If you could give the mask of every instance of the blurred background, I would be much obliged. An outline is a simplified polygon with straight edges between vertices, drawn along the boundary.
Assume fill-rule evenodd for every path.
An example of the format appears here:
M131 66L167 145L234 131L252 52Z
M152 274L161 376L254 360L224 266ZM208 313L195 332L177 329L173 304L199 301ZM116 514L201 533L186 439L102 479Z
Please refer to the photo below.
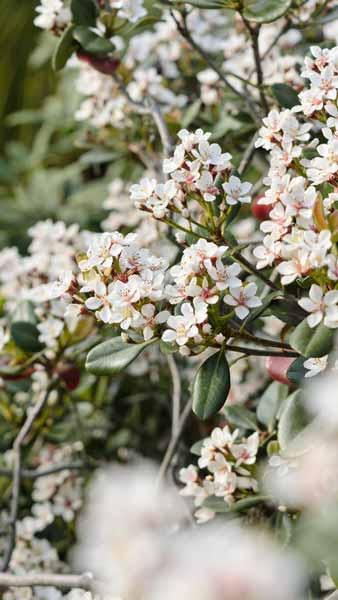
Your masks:
M36 28L33 23L38 0L18 0L13 8L13 0L2 0L0 15L0 77L1 83L0 106L0 248L15 245L24 254L29 243L28 228L37 221L50 218L54 220L62 219L67 223L77 222L81 226L96 230L105 214L101 207L106 194L109 177L98 168L96 172L85 160L77 160L88 149L81 145L81 125L73 119L78 100L74 87L74 74L72 70L63 72L59 75L52 71L51 61L55 40L52 36Z

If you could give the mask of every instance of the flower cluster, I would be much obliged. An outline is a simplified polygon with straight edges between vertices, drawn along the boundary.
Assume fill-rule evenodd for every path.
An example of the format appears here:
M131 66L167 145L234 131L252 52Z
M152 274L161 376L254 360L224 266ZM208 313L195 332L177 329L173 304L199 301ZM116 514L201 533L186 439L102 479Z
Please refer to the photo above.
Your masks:
M216 427L209 437L203 441L198 462L198 467L192 464L180 470L180 481L186 485L180 493L185 496L194 496L195 505L198 509L195 513L195 517L200 524L214 518L215 514L213 510L203 506L204 501L211 496L224 499L225 504L230 505L240 498L245 496L249 490L257 491L257 482L253 475L252 467L255 463L259 444L259 437L257 431L247 438L240 439L238 430L231 432L227 425L223 428Z
M41 0L40 5L35 9L39 14L34 20L35 25L43 29L54 31L58 33L67 27L71 19L71 13L69 8L64 4L63 0Z
M308 281L309 296L299 299L300 306L309 313L308 320L309 327L316 327L322 320L328 328L336 328L338 324L338 294L335 288L338 275L336 252L336 205L338 197L336 191L337 153L337 130L335 117L338 82L336 62L336 49L328 50L315 47L311 49L312 56L306 59L303 75L311 80L311 88L300 94L301 106L292 111L271 111L264 121L257 144L270 152L270 170L265 182L269 189L258 203L270 206L269 220L262 222L261 229L265 235L262 245L254 250L259 270L268 266L275 267L281 278L281 283L288 286L296 282ZM302 123L295 114L299 109L311 119ZM315 124L324 142L320 143L311 133ZM307 105L314 98L312 109Z

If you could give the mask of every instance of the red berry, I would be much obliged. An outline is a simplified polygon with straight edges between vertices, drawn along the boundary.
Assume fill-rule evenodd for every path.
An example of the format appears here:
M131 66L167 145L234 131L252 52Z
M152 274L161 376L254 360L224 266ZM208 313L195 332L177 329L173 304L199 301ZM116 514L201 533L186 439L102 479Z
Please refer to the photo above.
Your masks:
M96 57L88 53L82 51L78 51L77 55L80 60L88 64L101 73L108 75L110 75L114 73L118 67L120 63L119 59L109 58L102 58Z
M259 205L259 201L265 196L261 195L258 195L260 196L255 197L251 205L252 213L258 220L263 221L269 219L269 215L272 209L272 205L260 204Z
M80 370L75 365L71 364L63 364L57 368L57 372L60 378L64 383L69 391L74 391L78 387L80 380Z
M288 369L292 363L295 359L293 358L269 356L266 360L266 368L271 378L279 382L284 384L291 385L291 383L287 376Z

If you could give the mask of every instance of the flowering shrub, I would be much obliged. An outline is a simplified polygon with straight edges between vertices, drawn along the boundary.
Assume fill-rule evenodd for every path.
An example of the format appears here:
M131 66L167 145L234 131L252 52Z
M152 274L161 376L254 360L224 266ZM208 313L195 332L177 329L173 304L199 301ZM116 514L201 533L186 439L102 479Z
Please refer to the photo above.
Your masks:
M337 384L338 272L337 244L338 178L338 73L337 2L317 0L204 0L148 2L141 0L40 0L34 25L57 37L52 62L75 99L73 122L79 153L71 167L71 186L78 186L80 198L90 191L89 207L37 222L28 229L29 242L22 254L14 245L0 251L1 332L0 394L2 522L0 583L6 599L88 600L181 598L208 599L322 598L337 586L336 525L338 490L335 471L338 425L335 400ZM63 203L71 205L72 196L65 195ZM96 207L102 188L107 194Z

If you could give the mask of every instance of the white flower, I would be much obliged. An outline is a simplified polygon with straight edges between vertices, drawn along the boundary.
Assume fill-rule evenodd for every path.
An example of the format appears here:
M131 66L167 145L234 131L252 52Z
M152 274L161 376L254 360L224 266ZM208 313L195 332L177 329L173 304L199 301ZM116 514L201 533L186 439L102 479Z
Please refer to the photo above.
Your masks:
M271 235L264 236L263 245L254 248L253 253L258 260L256 265L259 270L268 266L272 266L277 258L279 258L281 254L282 245L279 241L275 241Z
M197 189L199 189L202 193L203 197L206 202L213 202L220 191L218 189L215 185L213 177L209 171L203 171L202 175L198 180L196 184Z
M248 195L252 187L252 184L248 182L242 182L239 178L235 176L231 176L228 182L222 185L223 188L226 194L226 202L230 205L234 205L238 203L250 203L251 199L251 195Z
M259 444L259 436L257 431L250 436L246 440L246 441L240 444L233 444L231 448L231 452L236 459L237 460L236 465L237 466L241 464L246 464L250 465L255 463Z
M192 338L196 337L198 333L197 323L198 325L207 319L207 304L198 298L194 298L193 305L187 302L182 304L181 309L181 315L177 316L170 316L167 322L169 329L165 330L162 336L163 341L171 343L176 343L180 346L184 345Z
M255 283L252 282L244 287L238 288L230 288L230 295L226 295L224 298L224 302L229 305L235 307L235 313L238 318L242 320L248 316L249 312L249 308L254 308L262 305L262 301L256 296L257 288Z
M151 197L155 190L157 184L156 179L142 178L139 184L135 184L130 187L131 199L140 202L145 202Z
M143 5L143 0L110 0L111 7L119 9L118 15L122 18L126 19L133 23L134 23L146 15L147 13Z
M156 309L154 305L149 303L144 305L141 309L139 318L136 323L136 327L142 327L143 331L143 335L145 340L149 340L154 336L154 331L158 325L162 324L166 322L170 316L169 311L162 311L156 314Z
M49 347L54 347L57 339L60 335L62 331L64 326L64 322L62 320L54 318L50 316L44 321L38 324L37 327L40 333L39 337L39 341L46 344Z
M303 309L311 314L307 317L307 321L310 327L313 328L317 326L324 318L324 324L330 327L334 328L338 326L338 291L332 290L324 294L324 293L320 286L313 284L310 289L309 297L300 299L298 303Z
M305 374L305 378L310 378L315 376L326 369L327 365L328 357L328 355L318 358L310 358L306 360L303 364L303 366L309 371Z
M63 5L62 0L40 0L40 5L35 9L39 14L34 20L34 24L38 27L49 30L54 28L55 26L60 27L64 27L71 19L71 14L69 9Z
M205 266L210 276L216 283L216 287L220 290L224 290L229 287L233 288L242 286L242 283L238 276L241 270L239 265L235 263L231 265L225 265L219 257L214 264L210 259L205 260Z

